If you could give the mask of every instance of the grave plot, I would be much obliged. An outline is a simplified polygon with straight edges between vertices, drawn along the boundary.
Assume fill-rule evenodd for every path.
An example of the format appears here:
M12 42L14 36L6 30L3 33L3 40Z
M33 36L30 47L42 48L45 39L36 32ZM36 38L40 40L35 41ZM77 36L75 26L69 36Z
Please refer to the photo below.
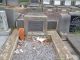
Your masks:
M23 38L20 42L20 39L15 50L13 54L12 60L56 60L57 56L56 58L57 54L56 56L57 53L54 52L56 52L51 38L49 39L47 35L47 16L42 13L38 14L40 13L28 13L28 14L24 16L24 30L26 35L25 38L26 36L25 41Z
M17 46L13 54L12 60L56 60L58 58L57 54L55 50L54 44L53 44L52 40L47 37L43 36L29 36L27 39L29 40L22 41L18 41Z

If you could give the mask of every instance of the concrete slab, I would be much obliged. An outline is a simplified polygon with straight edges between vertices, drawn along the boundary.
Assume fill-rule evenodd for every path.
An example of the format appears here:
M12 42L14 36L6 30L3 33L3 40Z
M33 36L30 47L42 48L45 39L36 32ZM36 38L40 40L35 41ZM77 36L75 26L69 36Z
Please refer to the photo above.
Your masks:
M11 32L11 29L9 29L5 31L0 31L0 36L9 36Z
M80 35L72 34L68 34L67 39L68 37L68 40L71 44L72 46L80 56Z
M56 48L56 52L57 51L60 58L59 60L73 60L72 54L70 52L66 45L65 45L60 37L56 31L55 30L53 31L48 31L48 34L51 35L52 40Z
M8 36L0 36L0 48L1 48L8 38Z
M12 34L8 37L8 39L4 45L4 47L1 52L0 55L0 60L11 60L12 55L17 43L18 37L17 29L15 29Z

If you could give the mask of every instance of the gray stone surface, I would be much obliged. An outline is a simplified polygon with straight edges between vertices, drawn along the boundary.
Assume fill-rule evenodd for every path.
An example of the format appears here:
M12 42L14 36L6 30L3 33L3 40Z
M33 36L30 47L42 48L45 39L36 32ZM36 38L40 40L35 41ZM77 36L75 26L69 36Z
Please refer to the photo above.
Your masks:
M67 47L72 55L73 59L76 60L80 60L79 56L72 47L68 41L63 41L64 43Z
M9 27L10 28L16 27L15 26L15 24L17 19L19 15L13 8L6 8L5 11L6 11L7 19Z
M69 14L61 14L58 22L57 29L59 32L65 33L69 33L70 20L70 18L71 18Z
M56 29L57 25L57 21L48 21L47 29Z
M0 36L0 50L1 48L8 38L8 36Z
M11 32L11 29L9 29L5 31L0 31L0 36L9 36Z
M4 30L2 31L7 30L8 30L8 26L6 13L4 10L1 10L0 13L0 30Z
M41 13L26 13L28 14L24 16L24 23L25 33L26 35L30 35L29 32L32 32L30 33L35 32L41 32L45 35L46 35L47 27L47 16L45 14ZM33 27L33 28L32 29L32 27ZM40 28L41 28L41 29L40 30Z
M68 36L67 37L72 46L74 47L76 51L79 55L80 57L80 35L74 34L68 34Z

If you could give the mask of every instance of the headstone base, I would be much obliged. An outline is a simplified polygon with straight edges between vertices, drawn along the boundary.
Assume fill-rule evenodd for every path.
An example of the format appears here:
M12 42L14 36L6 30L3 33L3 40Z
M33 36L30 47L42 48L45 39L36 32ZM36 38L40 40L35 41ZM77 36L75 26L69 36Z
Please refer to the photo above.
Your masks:
M60 36L63 41L67 40L67 33L58 32L60 33L59 34Z

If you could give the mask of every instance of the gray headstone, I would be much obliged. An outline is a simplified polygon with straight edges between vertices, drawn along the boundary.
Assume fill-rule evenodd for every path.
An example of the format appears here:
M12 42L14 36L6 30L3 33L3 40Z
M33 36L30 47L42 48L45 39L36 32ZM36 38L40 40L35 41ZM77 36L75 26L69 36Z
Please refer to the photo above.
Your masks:
M19 15L14 9L10 9L9 8L5 9L7 17L7 21L8 21L9 28L14 28L16 23L16 21Z
M71 17L69 14L61 14L58 22L57 29L59 32L65 33L69 33L69 30Z
M4 11L0 11L0 36L6 36L10 34L11 31L12 30L8 28L7 17L5 11L3 10Z
M23 17L25 17L24 22L24 26L26 34L30 35L42 35L46 34L47 28L47 16L42 13L28 13L28 14ZM42 34L40 34L41 31ZM38 34L36 34L36 33L37 33Z
M0 11L0 30L8 30L8 28L7 17L5 11L1 10L3 11Z

